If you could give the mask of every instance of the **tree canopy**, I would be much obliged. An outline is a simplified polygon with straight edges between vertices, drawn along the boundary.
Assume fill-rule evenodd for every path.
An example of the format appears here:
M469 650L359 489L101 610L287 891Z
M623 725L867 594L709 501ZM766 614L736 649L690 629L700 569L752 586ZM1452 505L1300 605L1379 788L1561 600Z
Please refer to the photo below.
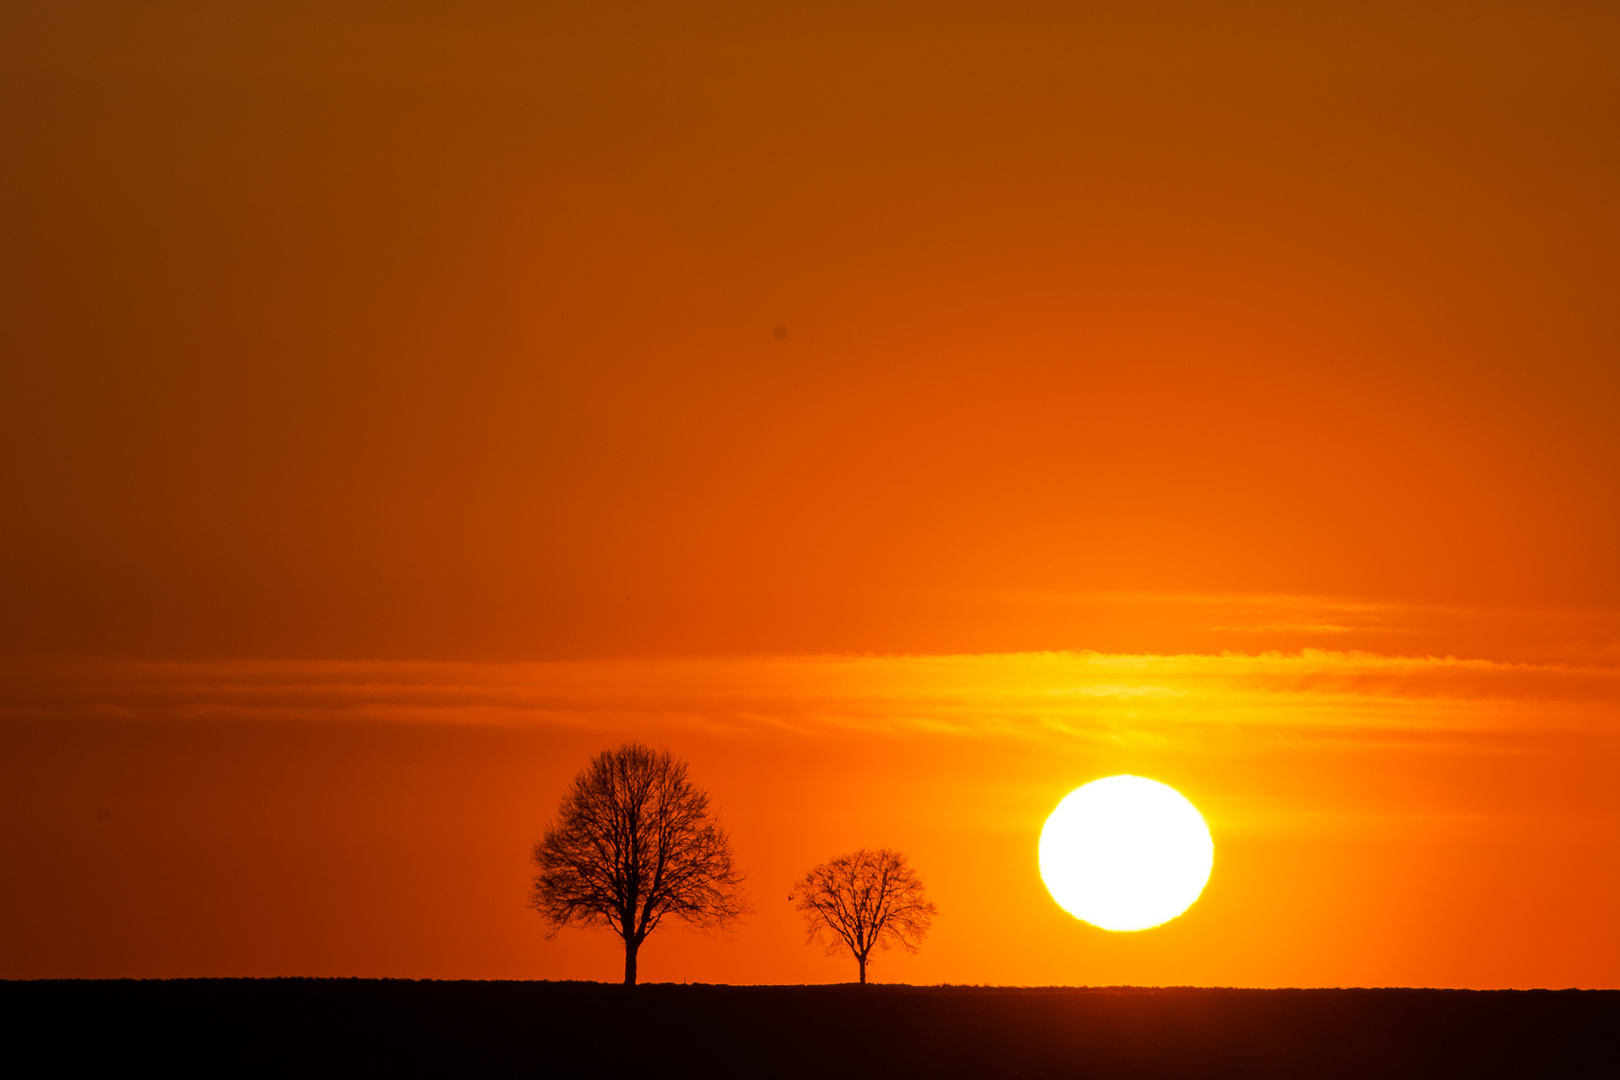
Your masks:
M837 857L815 867L800 880L792 897L807 923L811 940L826 943L828 956L847 950L857 959L860 984L865 984L868 959L874 949L887 949L897 944L915 953L938 910L926 900L923 883L901 853L885 848L875 850L863 849Z
M708 812L708 794L690 783L687 763L635 741L598 754L575 778L562 800L557 819L534 846L532 860L537 868L529 904L552 924L552 933L567 925L607 925L622 937L625 947L624 984L635 984L638 951L644 939L669 917L700 927L727 926L746 911L728 836Z

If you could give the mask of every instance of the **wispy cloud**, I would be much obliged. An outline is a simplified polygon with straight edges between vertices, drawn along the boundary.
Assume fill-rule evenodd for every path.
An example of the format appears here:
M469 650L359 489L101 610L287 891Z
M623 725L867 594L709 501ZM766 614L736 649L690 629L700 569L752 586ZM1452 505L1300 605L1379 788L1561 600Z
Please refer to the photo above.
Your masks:
M1328 595L1231 593L1095 593L1030 590L962 593L987 618L1031 627L1053 640L1074 640L1107 652L1207 653L1225 650L1298 652L1309 648L1423 656L1463 655L1496 659L1612 664L1620 660L1620 610L1598 609L1461 606Z
M974 738L1174 738L1193 742L1234 737L1396 739L1495 732L1610 734L1620 720L1620 668L1609 665L1542 664L1304 649L1298 652L1160 655L1069 652L918 656L842 656L586 661L505 664L254 661L192 663L68 662L7 666L0 718L91 717L281 720L291 722L354 721L662 729L692 727L723 733L776 732L811 737L832 732Z

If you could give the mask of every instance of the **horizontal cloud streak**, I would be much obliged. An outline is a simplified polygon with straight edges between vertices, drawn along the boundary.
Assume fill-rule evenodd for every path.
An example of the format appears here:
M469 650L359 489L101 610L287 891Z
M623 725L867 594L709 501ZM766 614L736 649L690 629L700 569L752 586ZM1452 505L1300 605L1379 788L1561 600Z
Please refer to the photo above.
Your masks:
M513 725L691 727L741 734L754 730L954 735L969 737L1175 738L1194 742L1231 736L1329 738L1382 741L1495 732L1611 734L1620 698L1620 668L1309 650L1283 653L1156 656L1068 652L925 656L848 656L589 661L502 664L294 661L174 663L76 661L8 662L0 718L122 717L132 720L173 719L412 722Z

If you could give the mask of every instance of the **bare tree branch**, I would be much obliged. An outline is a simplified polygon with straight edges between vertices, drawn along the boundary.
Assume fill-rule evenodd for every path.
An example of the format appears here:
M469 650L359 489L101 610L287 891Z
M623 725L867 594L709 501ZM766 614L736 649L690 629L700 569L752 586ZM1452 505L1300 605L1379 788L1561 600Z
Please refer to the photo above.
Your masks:
M687 764L637 742L598 754L573 782L563 798L557 820L534 846L532 860L537 868L529 904L551 923L550 936L566 925L609 926L625 940L625 984L635 983L637 951L645 938L670 916L700 927L727 927L747 911L739 889L744 876L735 870L728 836L708 814L708 794L689 783Z
M914 954L938 909L925 899L921 878L907 865L904 854L886 848L869 851L865 849L837 857L810 870L798 883L791 897L806 920L810 941L825 943L828 956L848 950L858 962L860 984L866 984L866 966L873 949L885 950L897 944Z

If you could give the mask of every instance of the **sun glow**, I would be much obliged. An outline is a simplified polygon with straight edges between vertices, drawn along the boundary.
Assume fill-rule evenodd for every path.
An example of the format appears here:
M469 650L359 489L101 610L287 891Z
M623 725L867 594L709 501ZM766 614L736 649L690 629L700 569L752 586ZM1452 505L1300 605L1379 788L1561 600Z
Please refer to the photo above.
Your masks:
M1039 841L1039 865L1042 878L1056 902L1074 916L1108 931L1134 931L1154 927L1180 915L1200 896L1213 865L1213 841L1201 814L1187 799L1168 785L1138 776L1118 775L1093 781L1069 793L1048 816Z

